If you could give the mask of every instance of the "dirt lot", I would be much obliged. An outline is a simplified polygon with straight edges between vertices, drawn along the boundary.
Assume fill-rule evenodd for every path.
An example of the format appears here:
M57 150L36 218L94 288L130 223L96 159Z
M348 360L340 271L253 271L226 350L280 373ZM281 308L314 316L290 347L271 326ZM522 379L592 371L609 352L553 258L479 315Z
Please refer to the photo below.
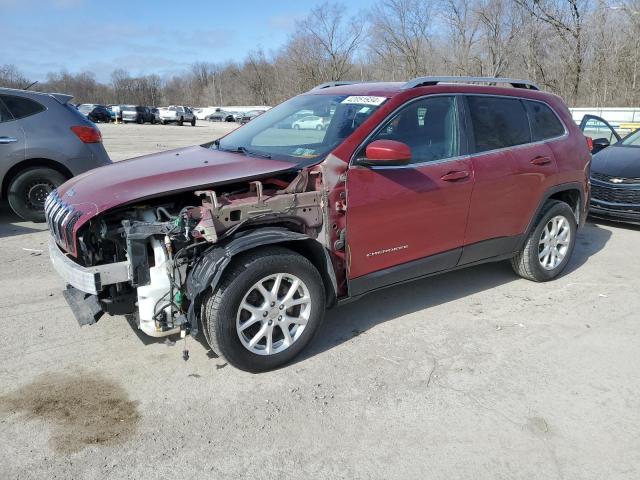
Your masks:
M506 263L486 265L392 288L330 312L320 337L295 364L268 374L251 375L236 370L209 354L202 344L189 340L190 360L182 361L182 341L172 345L138 336L123 317L104 318L95 326L79 328L60 293L64 283L53 273L44 249L47 235L42 226L19 221L2 205L0 281L0 462L0 479L84 478L117 479L185 478L442 479L640 479L640 321L639 228L607 224L589 224L580 232L574 256L566 274L555 282L539 285L517 278ZM108 126L103 128L106 147L114 159L211 140L228 125L194 127Z

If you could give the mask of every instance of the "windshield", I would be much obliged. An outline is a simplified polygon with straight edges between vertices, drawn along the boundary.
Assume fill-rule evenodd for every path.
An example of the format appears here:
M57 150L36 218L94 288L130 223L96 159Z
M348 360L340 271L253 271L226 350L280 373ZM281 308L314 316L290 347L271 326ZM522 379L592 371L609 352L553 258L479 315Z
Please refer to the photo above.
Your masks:
M90 104L84 104L79 106L78 109L79 111L85 114L89 113L94 109L94 105Z
M302 95L293 98L257 116L245 126L231 133L219 141L218 149L235 151L239 150L265 156L273 156L297 162L302 158L315 159L326 155L337 146L370 116L387 99L383 97L370 97L339 95Z
M619 145L626 146L640 147L640 129L639 129L624 138L619 142Z

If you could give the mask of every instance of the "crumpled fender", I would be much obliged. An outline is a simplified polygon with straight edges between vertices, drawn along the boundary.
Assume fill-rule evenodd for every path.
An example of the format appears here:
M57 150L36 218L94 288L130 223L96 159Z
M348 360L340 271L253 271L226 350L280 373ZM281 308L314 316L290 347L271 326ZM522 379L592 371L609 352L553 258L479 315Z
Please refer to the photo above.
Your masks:
M310 236L279 227L265 227L239 233L226 242L212 246L201 255L187 276L186 287L186 293L191 302L189 308L187 316L192 336L198 334L198 313L200 305L200 297L208 288L215 287L219 282L223 272L235 255L259 246L281 243L286 241L309 240Z

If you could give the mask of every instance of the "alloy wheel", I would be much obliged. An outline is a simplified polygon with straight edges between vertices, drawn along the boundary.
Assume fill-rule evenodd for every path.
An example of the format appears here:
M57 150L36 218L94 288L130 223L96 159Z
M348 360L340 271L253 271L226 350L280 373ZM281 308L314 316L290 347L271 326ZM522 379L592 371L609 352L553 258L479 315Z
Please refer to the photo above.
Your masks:
M569 248L571 239L571 228L568 219L562 215L557 215L549 220L542 231L539 243L538 255L539 261L542 267L547 270L552 270L556 268L561 264L565 257Z
M236 318L236 328L239 339L245 348L255 354L262 355L272 355L284 351L299 339L305 329L311 313L311 297L308 288L302 280L296 276L288 273L278 273L264 277L253 285L245 295L240 303Z

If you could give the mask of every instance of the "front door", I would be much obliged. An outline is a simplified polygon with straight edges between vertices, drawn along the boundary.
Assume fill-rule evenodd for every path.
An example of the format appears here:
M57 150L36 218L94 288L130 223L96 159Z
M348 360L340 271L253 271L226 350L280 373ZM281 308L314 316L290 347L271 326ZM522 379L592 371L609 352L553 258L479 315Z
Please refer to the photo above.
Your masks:
M592 143L593 145L591 149L593 154L606 147L614 144L621 140L621 137L607 121L600 117L588 114L582 118L579 126L584 135L592 139Z
M473 172L470 159L461 156L460 111L458 96L431 96L412 101L403 107L374 133L357 154L347 176L347 242L349 265L350 294L355 295L380 287L453 267L457 263L463 242L473 182ZM362 158L367 144L378 139L390 139L406 143L412 150L411 164L404 166L381 166L367 167L358 165L357 158Z

